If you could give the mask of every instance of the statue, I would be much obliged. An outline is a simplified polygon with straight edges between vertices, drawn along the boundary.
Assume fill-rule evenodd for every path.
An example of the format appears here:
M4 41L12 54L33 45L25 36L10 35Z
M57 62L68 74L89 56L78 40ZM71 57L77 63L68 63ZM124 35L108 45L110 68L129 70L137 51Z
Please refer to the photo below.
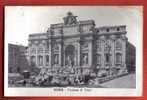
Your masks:
M74 63L74 62L71 56L67 56L66 62L68 62L66 64L71 67L73 67Z
M69 67L70 65L70 56L67 56L66 61L66 63Z
M86 59L88 59L87 55L84 55L83 59L84 61L84 65L86 65L88 60Z
M54 63L57 64L58 64L58 57L59 56L55 55Z
M62 18L64 19L64 23L65 25L69 25L76 24L77 23L77 19L75 18L78 16L74 16L71 12L68 12L67 15L67 17Z

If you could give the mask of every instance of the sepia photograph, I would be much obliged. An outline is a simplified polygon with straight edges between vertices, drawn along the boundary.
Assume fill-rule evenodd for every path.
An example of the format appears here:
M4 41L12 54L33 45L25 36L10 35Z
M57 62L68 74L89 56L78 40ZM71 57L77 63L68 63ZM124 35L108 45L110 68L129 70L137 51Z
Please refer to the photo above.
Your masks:
M5 6L4 29L4 39L5 43L4 50L4 95L7 96L142 96L143 72L142 58L143 44L143 6Z

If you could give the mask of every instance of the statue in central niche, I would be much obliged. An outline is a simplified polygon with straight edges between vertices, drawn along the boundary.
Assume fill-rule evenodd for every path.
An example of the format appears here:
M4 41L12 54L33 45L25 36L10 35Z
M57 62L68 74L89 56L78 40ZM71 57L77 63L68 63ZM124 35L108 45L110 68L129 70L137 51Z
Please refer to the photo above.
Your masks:
M74 16L71 12L68 12L67 15L68 16L63 18L64 20L64 24L67 25L72 25L77 23L77 19L75 18L78 16Z

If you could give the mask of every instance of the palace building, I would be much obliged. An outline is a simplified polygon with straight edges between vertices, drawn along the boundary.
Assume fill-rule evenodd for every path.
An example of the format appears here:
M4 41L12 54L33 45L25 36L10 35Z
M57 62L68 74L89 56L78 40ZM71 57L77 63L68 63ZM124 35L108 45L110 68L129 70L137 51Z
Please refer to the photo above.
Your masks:
M68 12L66 17L63 18L63 23L51 24L46 33L40 33L30 34L29 36L29 40L27 58L30 64L34 64L39 68L46 68L51 72L64 73L69 71L69 73L76 74L80 74L78 73L85 75L93 72L97 74L103 71L107 72L110 74L114 74L112 73L118 74L127 73L131 71L135 71L135 48L132 44L128 42L126 35L127 34L126 27L125 25L113 26L96 27L95 22L94 20L89 20L79 21L77 20L77 16L75 16L70 12Z
M9 51L8 56L8 69L9 73L20 73L20 72L28 67L27 59L26 58L26 54L25 56L27 48L28 47L16 44L8 44L8 53Z

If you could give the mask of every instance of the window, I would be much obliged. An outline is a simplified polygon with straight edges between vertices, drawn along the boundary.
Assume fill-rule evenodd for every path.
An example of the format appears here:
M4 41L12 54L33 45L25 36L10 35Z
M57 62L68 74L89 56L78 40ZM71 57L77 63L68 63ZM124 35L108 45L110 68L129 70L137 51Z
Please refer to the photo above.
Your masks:
M54 54L54 64L59 64L59 54Z
M34 65L36 62L35 56L31 56L31 65Z
M120 28L117 28L117 31L120 31Z
M13 71L13 67L9 67L9 73L12 73Z
M111 45L110 40L108 40L105 42L105 46L104 50L109 53L111 50Z
M17 67L17 73L20 73L20 67Z
M117 40L116 43L116 49L119 50L122 48L122 44L120 40Z
M101 55L99 54L97 54L97 64L101 64Z
M105 56L105 61L107 65L109 63L110 64L111 57L110 59L111 55L108 53L106 53Z
M107 32L109 32L109 29L106 29Z
M97 43L97 50L100 51L101 49L101 40L98 40Z
M122 55L119 53L117 53L116 56L116 64L121 64L122 60Z
M96 30L97 33L99 33L99 30Z
M46 55L46 65L49 65L49 55Z
M39 66L42 66L43 64L43 56L38 56L38 62Z

